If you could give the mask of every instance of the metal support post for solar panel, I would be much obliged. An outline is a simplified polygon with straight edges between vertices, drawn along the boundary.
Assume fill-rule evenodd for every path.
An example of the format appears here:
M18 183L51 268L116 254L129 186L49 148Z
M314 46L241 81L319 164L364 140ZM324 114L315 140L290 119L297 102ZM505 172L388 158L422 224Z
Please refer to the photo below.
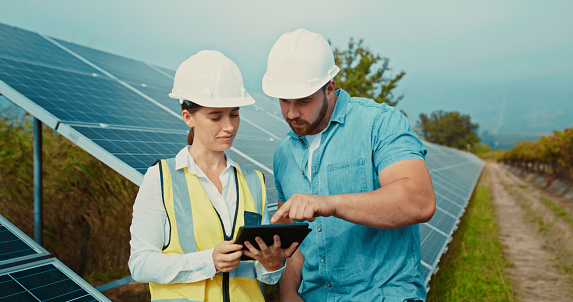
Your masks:
M36 118L33 119L33 140L34 144L33 149L33 170L34 192L34 240L40 245L42 245L42 229L43 225L42 208L42 122Z

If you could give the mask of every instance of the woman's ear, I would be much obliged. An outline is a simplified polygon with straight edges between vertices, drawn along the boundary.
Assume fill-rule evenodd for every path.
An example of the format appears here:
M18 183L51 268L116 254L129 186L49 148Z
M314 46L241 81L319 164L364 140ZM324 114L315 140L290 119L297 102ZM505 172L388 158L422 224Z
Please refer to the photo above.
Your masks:
M184 121L187 125L188 126L192 128L194 127L194 119L192 114L190 114L188 110L183 110L182 112L182 116Z

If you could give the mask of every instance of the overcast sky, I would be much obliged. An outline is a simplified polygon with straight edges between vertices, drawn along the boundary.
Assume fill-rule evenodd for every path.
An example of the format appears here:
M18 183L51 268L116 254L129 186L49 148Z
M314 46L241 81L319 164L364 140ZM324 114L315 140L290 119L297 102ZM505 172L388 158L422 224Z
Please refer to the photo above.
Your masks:
M493 133L547 133L573 126L573 12L573 1L409 1L268 1L134 1L89 1L67 0L51 1L1 0L0 22L116 54L174 69L189 56L203 49L216 49L233 59L241 69L247 90L261 92L261 80L265 71L267 55L274 42L282 33L303 27L321 34L332 41L334 47L345 48L350 37L361 38L372 51L390 59L390 65L396 73L403 70L406 74L397 92L406 96L397 106L408 114L413 125L421 112L429 113L435 110L458 111L471 115L472 121L480 123L480 131L487 130Z

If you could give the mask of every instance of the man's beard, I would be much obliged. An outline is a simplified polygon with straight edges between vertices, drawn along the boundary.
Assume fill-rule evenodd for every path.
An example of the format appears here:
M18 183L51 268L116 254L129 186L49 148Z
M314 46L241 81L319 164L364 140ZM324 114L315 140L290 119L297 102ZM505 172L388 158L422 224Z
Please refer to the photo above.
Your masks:
M291 128L297 135L301 136L305 136L310 134L314 132L318 127L325 117L328 110L328 101L325 94L323 100L323 105L316 119L310 123L306 121L299 119L288 119L285 115L285 119ZM297 127L291 123L294 121L301 124Z

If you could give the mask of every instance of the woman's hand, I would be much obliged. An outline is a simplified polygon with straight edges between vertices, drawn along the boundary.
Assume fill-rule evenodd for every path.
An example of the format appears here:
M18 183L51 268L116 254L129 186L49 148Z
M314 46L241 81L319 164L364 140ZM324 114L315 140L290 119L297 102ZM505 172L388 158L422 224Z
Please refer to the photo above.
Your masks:
M249 249L242 251L245 255L257 260L263 265L266 270L270 272L278 270L284 266L284 260L292 255L295 251L298 245L297 242L292 243L290 247L286 249L281 249L281 243L279 235L274 235L274 242L272 246L268 247L265 243L260 237L256 237L255 239L260 248L260 250L254 247L250 242L247 241L243 244Z
M239 244L234 244L234 239L229 241L224 241L216 245L212 255L215 267L217 271L222 272L229 272L237 268L238 268L242 254L241 250L243 246Z

